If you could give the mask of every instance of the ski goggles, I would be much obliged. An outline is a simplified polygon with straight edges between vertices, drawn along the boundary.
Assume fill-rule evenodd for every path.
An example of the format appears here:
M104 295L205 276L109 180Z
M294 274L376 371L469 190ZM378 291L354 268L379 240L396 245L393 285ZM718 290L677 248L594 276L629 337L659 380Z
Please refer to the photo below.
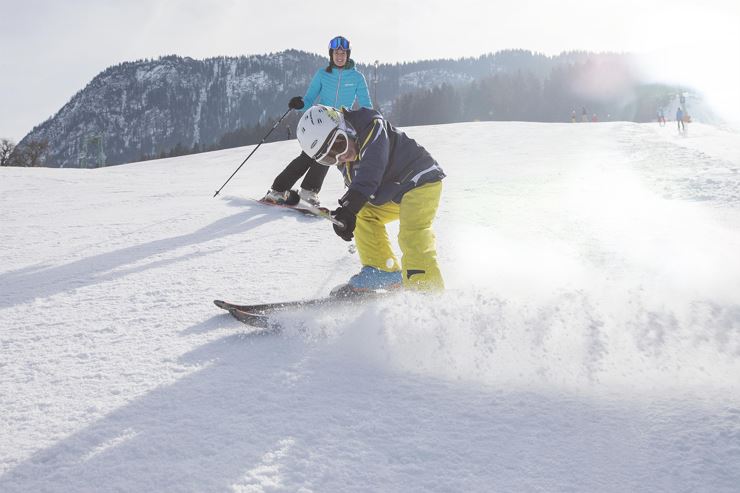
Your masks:
M350 42L345 37L339 36L332 39L329 44L329 48L333 50L339 49L346 50L350 50Z
M323 146L319 150L314 159L319 163L326 166L334 166L339 164L339 157L347 152L349 148L349 141L350 137L346 131L337 127L329 137Z

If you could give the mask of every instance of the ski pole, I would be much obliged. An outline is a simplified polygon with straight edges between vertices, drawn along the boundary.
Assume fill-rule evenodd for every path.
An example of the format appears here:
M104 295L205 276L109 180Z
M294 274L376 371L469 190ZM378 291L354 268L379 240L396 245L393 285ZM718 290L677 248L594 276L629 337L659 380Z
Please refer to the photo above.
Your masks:
M289 108L280 118L274 125L270 130L262 139L259 143L250 153L239 166L219 189L215 193L213 197L215 198L226 185L234 176L254 153L265 141L269 136L280 124L290 111L292 111L292 108Z
M346 227L345 223L333 217L329 211L309 204L306 204L301 206L302 209L310 212L316 216L327 220L343 229Z

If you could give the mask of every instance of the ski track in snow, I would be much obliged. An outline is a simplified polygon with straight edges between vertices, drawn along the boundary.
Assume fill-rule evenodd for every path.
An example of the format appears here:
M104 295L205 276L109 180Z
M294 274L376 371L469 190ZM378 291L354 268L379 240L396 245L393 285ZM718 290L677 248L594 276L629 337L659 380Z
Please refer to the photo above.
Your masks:
M408 133L431 151L448 174L435 230L448 292L431 296L406 293L352 307L306 309L277 316L287 329L279 335L259 336L212 305L212 298L252 302L320 296L358 270L358 261L326 222L255 204L276 173L298 152L295 141L264 145L216 200L210 196L250 150L243 148L94 170L0 168L0 403L0 491L616 491L737 491L740 480L740 151L738 133L694 123L683 138L673 128L625 123L583 124L472 123L411 128ZM320 196L330 206L343 192L339 174L332 170Z

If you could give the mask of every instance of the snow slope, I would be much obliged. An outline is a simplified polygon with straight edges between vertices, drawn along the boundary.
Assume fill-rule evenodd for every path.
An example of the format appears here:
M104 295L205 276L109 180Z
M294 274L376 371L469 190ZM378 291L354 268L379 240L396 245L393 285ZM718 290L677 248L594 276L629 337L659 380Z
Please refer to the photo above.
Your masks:
M735 132L694 124L683 138L673 128L625 123L579 124L469 123L407 129L438 159L448 174L436 228L440 261L449 291L430 297L407 294L341 310L310 309L282 316L288 328L282 336L257 336L211 304L213 298L252 302L320 296L358 270L358 261L327 222L261 206L247 199L264 193L276 173L299 151L295 141L264 145L217 199L211 196L250 150L245 148L94 170L0 168L0 491L304 491L739 491L740 471L740 140ZM339 174L332 170L321 194L324 203L334 203L342 189Z

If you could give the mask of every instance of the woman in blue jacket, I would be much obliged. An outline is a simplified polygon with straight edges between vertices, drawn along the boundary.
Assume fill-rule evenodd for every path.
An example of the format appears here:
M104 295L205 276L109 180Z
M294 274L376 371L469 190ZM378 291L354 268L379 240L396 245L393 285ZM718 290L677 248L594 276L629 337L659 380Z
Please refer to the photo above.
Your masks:
M336 108L346 107L351 109L356 99L360 107L372 108L371 102L366 81L363 75L355 69L354 61L350 57L351 51L350 42L346 38L339 36L332 39L329 44L330 64L324 69L320 69L313 78L303 98L296 96L290 100L289 107L298 110L302 109L306 103L309 106L313 105L317 97L320 104ZM319 205L318 195L328 170L326 166L317 163L302 151L275 179L271 188L262 200L279 204L296 204L300 198L314 205ZM299 192L290 190L300 177L305 175Z

